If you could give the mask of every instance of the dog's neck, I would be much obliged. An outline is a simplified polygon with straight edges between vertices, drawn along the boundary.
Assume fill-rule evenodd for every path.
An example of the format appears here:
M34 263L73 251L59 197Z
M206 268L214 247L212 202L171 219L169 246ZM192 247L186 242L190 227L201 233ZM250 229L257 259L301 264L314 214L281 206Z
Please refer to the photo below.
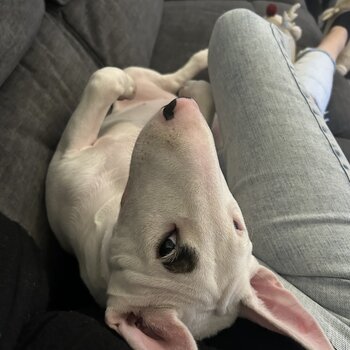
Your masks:
M107 116L101 128L100 135L100 139L103 140L104 134L107 133L111 134L111 128L117 127L118 131L112 141L108 140L106 142L114 142L117 147L122 147L126 151L122 153L122 158L116 159L119 153L113 153L111 163L119 165L109 170L114 172L113 178L115 179L111 188L104 189L99 190L107 195L94 209L90 222L87 218L83 226L86 233L78 235L70 235L71 239L69 243L78 260L82 277L87 286L94 297L101 305L105 305L107 284L109 280L108 257L111 237L119 215L121 199L125 189L129 174L129 169L133 147L136 140L140 132L144 126L160 109L168 101L163 99L159 99L151 101L136 101ZM111 138L108 135L106 139Z
M100 305L104 306L106 301L106 291L109 278L108 258L110 241L113 233L113 229L116 223L120 208L120 202L123 191L118 191L94 214L94 222L88 230L84 238L75 244L74 250L79 263L81 276L94 298ZM121 183L121 188L123 187Z

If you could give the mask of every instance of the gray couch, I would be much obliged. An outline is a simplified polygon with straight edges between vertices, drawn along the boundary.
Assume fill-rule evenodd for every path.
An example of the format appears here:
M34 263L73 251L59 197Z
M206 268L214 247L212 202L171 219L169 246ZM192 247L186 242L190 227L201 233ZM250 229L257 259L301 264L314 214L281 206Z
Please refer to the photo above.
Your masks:
M32 236L43 253L49 276L51 289L51 305L68 309L82 302L82 297L86 291L79 280L76 262L60 249L50 230L46 217L44 199L44 186L47 167L66 123L77 103L89 76L98 68L108 65L122 67L133 65L151 67L161 72L167 72L178 68L194 52L207 46L214 23L221 14L233 8L244 7L263 15L269 1L201 0L194 1L130 0L1 0L0 5L0 165L0 212L6 217L16 222ZM346 154L350 154L350 87L347 80L336 73L333 94L329 108L330 128L338 139ZM308 12L304 0L299 0L302 5L297 23L303 28L303 35L299 43L300 47L316 45L321 37L321 32L313 18ZM279 10L285 9L294 0L286 0L278 4ZM71 282L69 291L61 289L62 280Z

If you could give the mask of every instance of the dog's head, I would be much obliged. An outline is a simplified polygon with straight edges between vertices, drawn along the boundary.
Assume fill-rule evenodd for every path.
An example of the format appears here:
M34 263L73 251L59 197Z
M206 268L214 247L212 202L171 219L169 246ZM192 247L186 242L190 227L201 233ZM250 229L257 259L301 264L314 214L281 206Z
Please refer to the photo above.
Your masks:
M232 324L239 315L249 318L271 329L288 334L308 345L312 344L305 334L318 335L322 333L313 319L303 310L294 297L281 286L272 272L258 264L252 254L252 247L239 206L229 190L219 166L212 134L194 100L182 98L173 101L155 116L143 129L135 145L132 157L129 179L122 201L120 213L113 234L109 257L110 280L108 285L106 319L107 324L123 335L134 349L196 349L195 340L214 334Z

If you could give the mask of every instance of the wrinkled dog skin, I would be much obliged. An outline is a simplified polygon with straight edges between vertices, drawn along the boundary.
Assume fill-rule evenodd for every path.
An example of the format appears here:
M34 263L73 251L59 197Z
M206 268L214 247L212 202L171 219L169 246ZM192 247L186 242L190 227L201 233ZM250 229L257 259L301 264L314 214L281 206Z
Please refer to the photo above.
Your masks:
M212 133L206 121L211 120L214 110L209 85L204 82L189 81L198 73L207 67L207 49L192 56L184 66L174 73L163 75L148 69L133 67L124 70L109 67L101 69L92 75L84 91L80 102L68 123L49 167L47 178L47 209L50 224L62 246L77 257L82 278L98 303L106 309L105 318L108 325L122 335L133 349L197 349L195 340L210 336L231 325L239 315L250 319L268 328L290 336L309 349L331 349L330 345L316 322L278 281L271 271L259 265L252 253L252 247L240 209L229 190L219 165Z

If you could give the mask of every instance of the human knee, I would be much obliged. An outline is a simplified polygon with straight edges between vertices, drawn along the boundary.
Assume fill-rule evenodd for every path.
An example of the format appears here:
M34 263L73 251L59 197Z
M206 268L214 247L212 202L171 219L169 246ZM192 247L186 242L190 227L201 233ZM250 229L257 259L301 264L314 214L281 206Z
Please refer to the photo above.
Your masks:
M262 25L267 25L267 22L255 13L250 10L242 8L234 9L227 12L220 16L216 23L214 27L213 33L218 32L222 35L228 35L230 36L235 35L237 36L244 35L244 37L254 35L258 35Z
M234 9L223 14L217 21L213 30L209 45L209 66L215 64L218 58L222 56L225 52L231 55L237 52L248 51L254 48L257 44L266 40L267 33L271 33L271 31L266 29L269 28L269 23L253 12L247 9Z

